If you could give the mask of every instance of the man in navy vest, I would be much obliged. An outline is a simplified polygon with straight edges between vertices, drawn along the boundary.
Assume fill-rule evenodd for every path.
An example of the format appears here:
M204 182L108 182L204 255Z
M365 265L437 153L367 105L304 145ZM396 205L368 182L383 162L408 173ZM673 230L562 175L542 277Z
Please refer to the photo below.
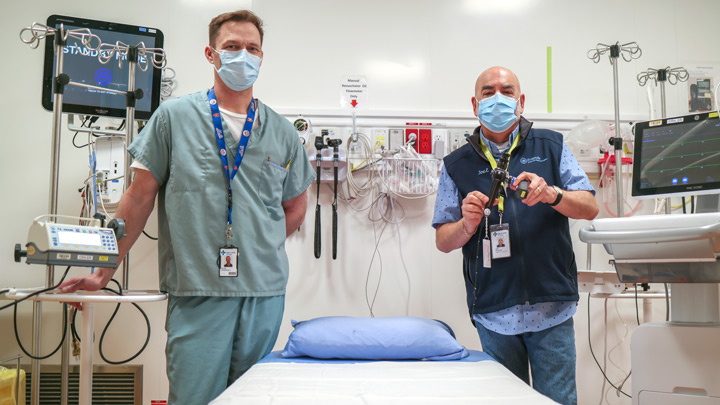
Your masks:
M446 157L440 179L433 221L438 249L446 253L462 247L464 276L470 317L478 331L483 350L529 384L531 371L533 388L560 403L575 404L577 400L575 376L576 358L573 321L578 299L577 271L567 218L591 220L598 214L598 207L590 181L564 142L561 134L550 130L532 129L532 123L521 116L525 102L517 76L505 67L493 67L483 72L476 81L473 109L481 124L468 139L468 143ZM489 202L493 173L503 152L509 152L508 173L515 178L501 190L497 200ZM522 180L528 180L528 196L523 200L515 190ZM484 215L487 207L490 215Z

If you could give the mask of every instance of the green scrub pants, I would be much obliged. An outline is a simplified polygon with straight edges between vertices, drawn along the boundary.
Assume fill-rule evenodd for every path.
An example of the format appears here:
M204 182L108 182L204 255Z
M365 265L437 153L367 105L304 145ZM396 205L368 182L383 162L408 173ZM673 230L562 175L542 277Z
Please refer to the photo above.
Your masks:
M284 295L268 297L178 297L170 295L168 301L166 325L167 337L166 353L169 384L169 404L205 405L221 393L254 364L270 352L276 342L284 310Z

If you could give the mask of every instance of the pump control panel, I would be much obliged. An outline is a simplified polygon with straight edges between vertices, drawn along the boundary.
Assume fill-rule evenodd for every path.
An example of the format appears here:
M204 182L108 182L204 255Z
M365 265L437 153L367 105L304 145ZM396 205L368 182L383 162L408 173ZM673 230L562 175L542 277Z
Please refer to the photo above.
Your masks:
M68 224L63 224L42 220L47 217L37 217L29 229L26 251L20 251L17 245L15 259L19 262L20 256L26 256L26 263L31 264L78 266L89 267L117 267L119 251L115 232L113 229L96 226L87 226Z

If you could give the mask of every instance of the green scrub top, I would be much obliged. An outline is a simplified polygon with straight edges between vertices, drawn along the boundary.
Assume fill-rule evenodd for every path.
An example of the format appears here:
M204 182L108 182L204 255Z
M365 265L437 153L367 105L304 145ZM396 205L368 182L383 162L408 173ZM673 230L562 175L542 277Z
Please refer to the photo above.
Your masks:
M160 289L177 296L220 296L227 297L284 295L288 278L289 264L285 249L286 230L284 213L281 203L298 196L312 184L315 176L304 148L291 123L258 100L258 110L241 166L232 181L233 200L231 244L238 248L238 277L219 277L218 250L227 244L227 179L219 154L206 90L162 103L128 149L132 156L146 166L160 185L158 200L158 218L159 240L158 245ZM229 163L234 161L238 142L232 137L226 137ZM223 122L223 130L229 135L228 127Z

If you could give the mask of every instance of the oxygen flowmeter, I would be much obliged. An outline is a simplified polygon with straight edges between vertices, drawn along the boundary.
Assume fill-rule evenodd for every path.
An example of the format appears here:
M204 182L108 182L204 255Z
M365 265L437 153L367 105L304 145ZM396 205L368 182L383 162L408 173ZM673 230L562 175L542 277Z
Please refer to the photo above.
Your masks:
M117 242L124 235L125 225L123 220L114 219L109 223L107 228L101 226L100 219L94 219L60 216L44 215L34 219L28 233L28 241L26 245L26 250L22 250L20 243L15 245L14 257L16 262L20 262L22 257L26 257L26 263L30 264L117 268L119 254ZM52 222L50 218L68 218L86 220L90 222L88 226Z

